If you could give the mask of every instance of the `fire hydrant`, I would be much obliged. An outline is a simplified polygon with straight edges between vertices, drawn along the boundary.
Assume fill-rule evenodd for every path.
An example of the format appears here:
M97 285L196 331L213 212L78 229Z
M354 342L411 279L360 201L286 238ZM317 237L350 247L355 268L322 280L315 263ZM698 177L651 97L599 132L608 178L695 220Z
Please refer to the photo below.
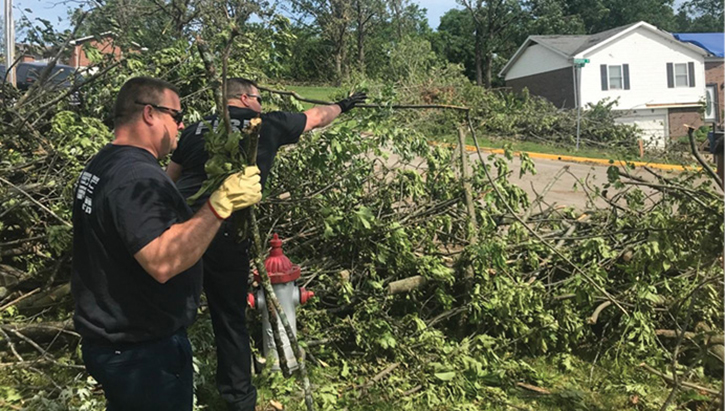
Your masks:
M297 286L295 282L300 276L300 267L293 264L284 254L281 247L282 242L275 233L270 243L271 247L269 255L265 262L265 266L275 293L295 335L297 335L295 310L296 306L305 304L308 300L314 296L313 292ZM248 303L252 309L260 309L262 316L263 353L266 359L271 356L275 359L271 370L276 371L280 370L278 355L274 339L263 289L259 288L248 294ZM278 329L286 359L290 370L295 370L299 367L283 325L278 320ZM261 278L256 270L254 275L256 283L261 285Z

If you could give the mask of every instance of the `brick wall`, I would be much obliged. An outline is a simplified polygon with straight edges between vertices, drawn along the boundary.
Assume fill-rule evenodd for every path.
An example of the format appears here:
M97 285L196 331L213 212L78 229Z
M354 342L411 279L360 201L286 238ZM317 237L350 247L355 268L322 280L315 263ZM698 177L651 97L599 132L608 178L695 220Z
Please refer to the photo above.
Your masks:
M514 79L506 81L506 85L511 88L513 92L518 93L526 86L532 95L537 95L545 98L552 102L556 107L563 108L575 108L575 102L572 67L568 67L551 71Z
M702 115L697 107L692 108L670 108L668 111L669 135L671 139L675 140L680 137L687 135L687 128L682 125L685 124L697 128L703 125Z
M707 84L717 84L716 91L717 89L718 100L719 120L721 124L725 119L723 113L725 106L724 102L725 92L724 86L725 80L725 63L721 61L719 62L705 62L705 76Z
M111 37L107 37L98 42L94 39L75 45L68 60L68 65L75 67L86 67L91 64L84 50L83 49L84 45L98 49L102 54L114 54L115 58L120 58L122 54L121 49L113 44L113 40Z

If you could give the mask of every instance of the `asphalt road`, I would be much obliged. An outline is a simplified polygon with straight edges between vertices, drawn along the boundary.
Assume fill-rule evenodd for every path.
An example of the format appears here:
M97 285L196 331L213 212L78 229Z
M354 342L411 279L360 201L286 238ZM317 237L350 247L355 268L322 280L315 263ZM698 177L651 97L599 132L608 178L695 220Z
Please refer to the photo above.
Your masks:
M582 182L590 187L601 186L607 182L607 166L576 163L542 159L532 159L537 171L536 175L527 174L519 178L519 171L521 162L519 158L515 157L510 167L514 172L509 180L527 192L531 201L536 198L537 193L541 193L564 167L568 167L568 171L561 174L559 178L544 197L545 203L570 206L580 209L587 208L588 196L582 186ZM636 170L631 174L647 178L651 175L642 169ZM600 206L606 206L606 202L601 199L595 200L595 205ZM472 161L479 161L475 152L471 157Z
M520 157L514 157L510 167L513 172L509 180L527 192L532 202L554 179L553 184L544 197L543 204L548 205L570 206L582 210L591 207L591 201L597 207L608 207L607 203L601 198L597 198L591 190L595 187L601 187L607 183L607 165L587 164L544 159L533 159L537 173L533 175L529 174L519 177L521 162ZM657 179L643 168L638 167L629 171L632 175L643 178L654 183ZM678 172L670 171L654 170L659 174L666 177ZM470 161L479 161L477 153L470 153ZM587 185L592 198L591 200L583 188L583 184ZM654 191L645 187L641 189L647 194ZM610 197L615 193L615 188L609 188ZM567 166L567 171L556 177ZM485 160L488 155L483 152Z
M549 190L543 197L542 205L570 206L580 210L591 208L592 202L595 207L607 208L611 206L604 200L596 195L591 191L596 187L601 187L608 182L607 173L609 165L579 163L567 161L543 159L530 159L535 163L536 175L528 173L520 178L521 160L516 155L508 165L512 172L509 181L523 189L532 201L551 184ZM642 178L648 182L656 183L658 179L641 167L637 167L633 170L629 170L629 174ZM385 162L389 167L400 166L398 156L392 153ZM424 159L416 159L407 166L421 170L426 168ZM653 170L658 174L665 177L672 177L680 172L676 171ZM470 164L480 161L476 152L469 152ZM654 190L640 185L645 195L656 194ZM608 198L614 196L617 190L611 186L608 190ZM484 159L488 162L488 157L491 153L482 152ZM658 196L654 195L648 201L656 200ZM588 190L583 189L583 185L588 186ZM566 167L567 171L560 173Z

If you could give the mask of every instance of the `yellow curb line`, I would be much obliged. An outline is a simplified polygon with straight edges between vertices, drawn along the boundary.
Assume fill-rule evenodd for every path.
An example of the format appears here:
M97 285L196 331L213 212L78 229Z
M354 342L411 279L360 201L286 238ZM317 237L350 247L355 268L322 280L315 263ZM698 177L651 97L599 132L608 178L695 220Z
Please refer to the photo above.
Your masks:
M630 165L637 167L641 167L646 166L651 168L669 171L698 171L702 168L698 166L688 166L669 164L635 161L613 160L563 155L532 152L524 152L531 158L563 161L588 164L625 166ZM481 148L481 151L496 154L504 154L504 149ZM472 152L476 152L476 146L466 145L466 151ZM433 142L434 145L453 146L453 144L447 143L441 143ZM521 152L515 150L513 154L519 157Z

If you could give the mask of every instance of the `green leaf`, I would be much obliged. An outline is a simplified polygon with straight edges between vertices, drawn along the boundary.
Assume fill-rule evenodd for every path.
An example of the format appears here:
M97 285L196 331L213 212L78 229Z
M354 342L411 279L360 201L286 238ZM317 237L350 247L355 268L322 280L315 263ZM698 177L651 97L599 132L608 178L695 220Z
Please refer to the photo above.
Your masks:
M451 371L447 372L435 373L435 377L442 381L449 381L453 379L455 377L456 373L455 371Z

